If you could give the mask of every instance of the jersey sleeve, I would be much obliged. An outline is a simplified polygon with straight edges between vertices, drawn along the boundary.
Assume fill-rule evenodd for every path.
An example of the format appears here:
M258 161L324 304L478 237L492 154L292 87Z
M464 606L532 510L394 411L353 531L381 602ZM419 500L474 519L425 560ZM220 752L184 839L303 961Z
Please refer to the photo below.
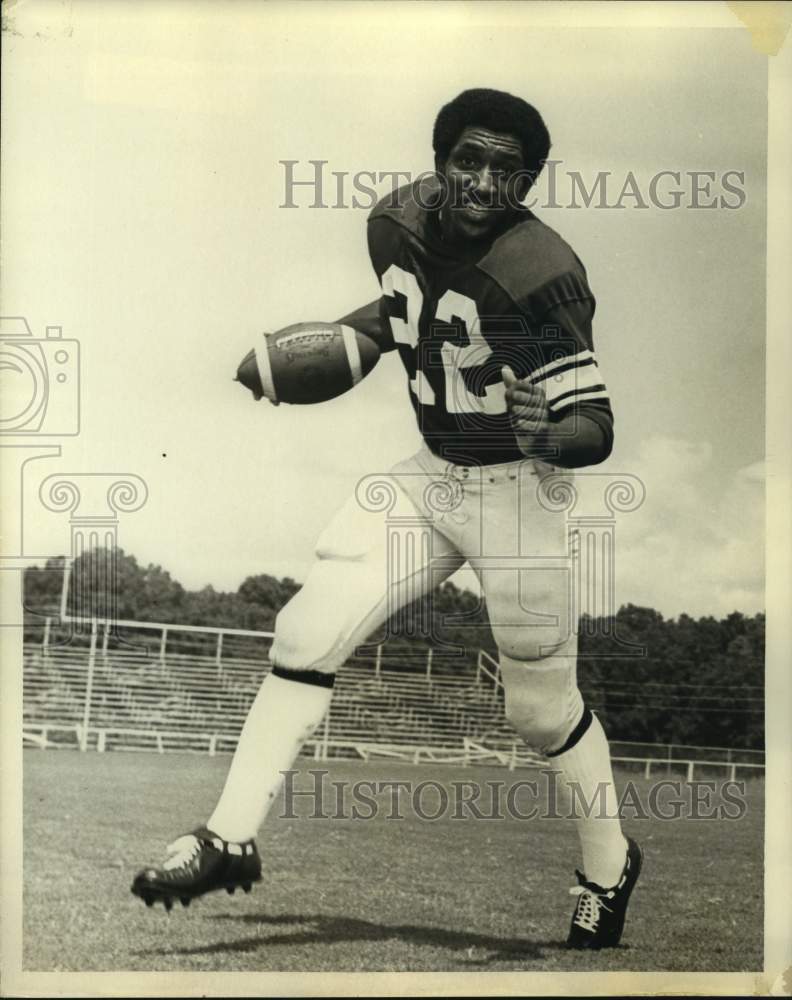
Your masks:
M543 327L555 327L561 333L557 342L569 345L568 352L550 361L531 373L531 381L545 390L551 421L556 422L571 415L585 417L595 422L602 431L607 452L613 448L613 414L608 390L594 351L592 322L595 306L594 297L590 295L561 298L550 305L543 318Z
M525 335L520 339L524 349L518 353L520 371L513 366L520 377L527 378L544 389L552 420L556 422L571 414L586 416L600 426L609 450L613 439L613 416L608 390L595 354L592 326L596 305L583 265L568 245L546 227L532 223L525 227L487 263L485 269L522 319Z
M398 229L379 210L379 205L370 215L367 226L367 242L370 261L378 281L382 283L383 275L398 249ZM381 295L377 305L377 315L381 332L380 347L383 351L393 350L396 346L390 321L390 313L385 295Z
M378 278L380 278L392 256L397 236L395 228L389 222L385 216L371 214L367 226L367 243L370 261Z
M560 414L571 407L594 403L595 408L610 411L609 394L594 350L592 324L595 300L591 299L568 299L552 306L544 316L543 327L552 326L560 331L559 342L570 344L569 353L550 361L531 374L531 380L544 389L551 413Z

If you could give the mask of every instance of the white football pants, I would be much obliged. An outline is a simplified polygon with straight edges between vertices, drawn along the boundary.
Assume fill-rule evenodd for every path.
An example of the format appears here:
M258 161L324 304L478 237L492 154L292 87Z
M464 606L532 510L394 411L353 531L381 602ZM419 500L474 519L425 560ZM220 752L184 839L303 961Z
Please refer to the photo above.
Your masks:
M492 631L500 653L507 716L527 743L542 751L560 748L581 718L583 708L575 677L577 643L573 618L573 554L562 504L554 504L573 474L535 460L485 467L453 466L424 448L383 475L366 476L317 541L316 559L303 588L279 613L270 658L282 668L332 673L397 610L434 589L467 560L478 576L485 596Z

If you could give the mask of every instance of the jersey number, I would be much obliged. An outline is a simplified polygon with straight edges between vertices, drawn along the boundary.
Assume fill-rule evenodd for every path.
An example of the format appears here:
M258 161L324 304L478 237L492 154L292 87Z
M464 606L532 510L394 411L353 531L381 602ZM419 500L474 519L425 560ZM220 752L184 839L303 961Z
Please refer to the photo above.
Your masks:
M481 386L481 393L472 392L469 387L484 381L484 370L493 353L482 334L475 300L449 289L438 301L434 319L439 322L454 325L460 322L464 325L467 342L464 346L443 340L440 351L445 387L446 410L450 413L482 413L492 415L506 413L505 388L501 381ZM382 277L382 290L384 295L395 300L397 293L406 299L406 320L390 315L390 322L395 341L411 348L416 355L416 375L410 381L410 387L418 402L427 405L436 405L435 393L426 372L436 367L418 352L419 323L425 299L414 275L392 263Z

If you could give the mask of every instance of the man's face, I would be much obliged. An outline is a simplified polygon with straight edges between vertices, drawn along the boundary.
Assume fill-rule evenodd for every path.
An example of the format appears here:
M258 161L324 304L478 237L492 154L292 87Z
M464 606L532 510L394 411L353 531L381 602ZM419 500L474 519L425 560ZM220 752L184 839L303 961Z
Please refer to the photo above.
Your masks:
M513 135L493 132L480 126L470 126L461 133L445 162L436 162L436 168L446 181L447 197L442 214L443 236L453 241L478 241L491 237L515 210L527 192L530 181L525 172L521 142Z

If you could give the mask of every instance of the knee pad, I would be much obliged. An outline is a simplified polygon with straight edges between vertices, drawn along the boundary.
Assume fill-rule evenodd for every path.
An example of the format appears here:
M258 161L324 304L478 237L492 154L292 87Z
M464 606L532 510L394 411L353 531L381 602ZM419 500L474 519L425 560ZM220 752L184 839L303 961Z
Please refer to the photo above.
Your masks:
M565 742L580 720L584 709L582 697L576 683L575 655L557 655L535 660L517 660L501 654L501 674L504 685L506 718L518 733L532 749L542 753L557 751Z
M303 587L278 614L270 657L274 664L293 670L335 672L353 651L356 644L366 640L371 620L377 626L377 618L386 601L388 590L388 535L385 513L367 510L354 495L343 505L322 533L316 544L314 562ZM394 495L399 503L409 503L393 486Z
M552 663L553 660L566 655L566 650L574 639L557 626L539 626L535 628L527 628L523 626L509 629L493 627L493 634L502 656L521 663Z
M559 574L521 572L513 573L490 571L486 574L484 589L493 636L500 652L511 659L519 661L538 661L557 652L575 640L570 614L571 608L565 575Z
M270 660L275 666L288 668L290 672L307 671L334 674L348 655L343 635L333 621L334 616L327 614L327 608L322 609L314 607L310 597L301 591L279 612L276 619L274 639L270 651Z
M315 563L304 586L277 615L274 640L270 652L270 658L274 664L296 670L301 669L334 673L387 614L386 588L381 586L378 571L360 561L337 558L319 558Z

